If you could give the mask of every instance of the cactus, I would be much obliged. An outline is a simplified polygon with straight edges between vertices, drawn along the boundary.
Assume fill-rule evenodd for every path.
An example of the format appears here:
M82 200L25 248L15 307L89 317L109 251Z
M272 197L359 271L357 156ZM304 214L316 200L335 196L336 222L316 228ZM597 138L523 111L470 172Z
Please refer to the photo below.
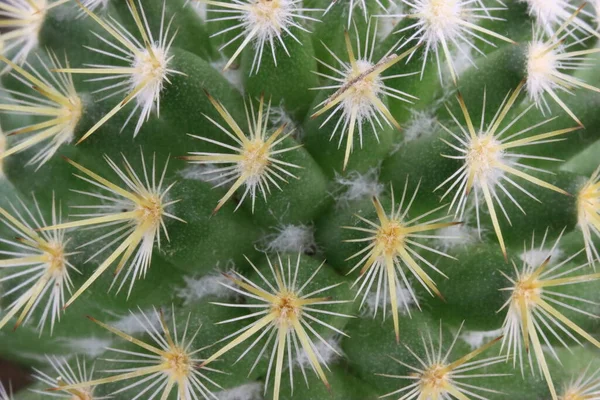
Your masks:
M533 399L600 399L600 147L599 2L560 0L8 0L0 3L0 314L0 357L32 369L30 386L16 389L0 375L0 400L35 400L53 397L82 400L117 399L206 400L309 399Z

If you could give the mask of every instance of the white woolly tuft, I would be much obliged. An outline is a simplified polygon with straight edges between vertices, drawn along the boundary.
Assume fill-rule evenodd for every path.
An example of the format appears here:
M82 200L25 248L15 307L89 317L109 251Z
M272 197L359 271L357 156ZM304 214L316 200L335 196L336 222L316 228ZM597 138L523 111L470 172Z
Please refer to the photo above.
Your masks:
M206 20L207 16L207 4L201 1L193 0L187 0L185 5L190 6L203 21Z
M276 252L281 253L292 252L296 253L301 252L315 252L317 247L314 237L314 229L312 226L304 225L295 225L290 224L277 227L274 233L266 235L263 240L266 252Z
M437 119L435 116L434 110L427 110L423 111L410 109L411 118L404 128L404 141L398 145L394 152L398 151L404 143L412 141L419 138L428 136L434 133L437 127Z
M283 100L279 105L271 108L268 114L265 111L265 118L268 118L270 125L272 125L272 128L276 129L285 124L286 127L283 133L286 134L291 134L296 140L301 141L304 135L304 132L301 126L296 124L296 122L288 113L284 106Z
M183 179L190 180L196 180L208 183L210 183L213 187L223 183L224 185L227 180L227 175L220 176L214 172L220 167L213 164L190 164L185 168L177 172Z
M108 347L113 343L111 339L91 337L85 337L83 338L63 338L58 340L65 343L74 353L71 355L78 354L84 354L92 358L96 358L105 352Z
M460 75L467 70L472 67L477 68L474 61L480 54L475 54L472 43L468 42L459 42L456 48L453 52L453 62L454 68L457 74ZM447 81L443 81L453 88L456 87Z
M444 252L460 246L465 246L476 243L481 240L480 235L477 228L464 224L459 225L454 225L440 229L435 233L441 237L438 241L439 246Z
M386 13L390 15L382 18L378 28L378 34L379 38L383 40L393 33L394 29L397 25L404 17L400 16L404 14L405 6L402 2L391 2L389 6L386 9Z
M136 313L131 312L130 314L122 317L118 320L109 324L115 328L131 335L142 333L148 330L144 327L149 324L145 317L146 316L150 322L151 326L159 331L161 325L160 324L159 315L151 310L144 312L140 311Z
M330 365L337 360L344 356L339 342L341 338L337 337L331 337L326 340L327 344L322 341L315 342L314 346L316 351L315 352L325 365ZM294 359L294 365L305 367L311 367L311 362L306 351L302 350L298 356Z
M228 60L224 55L222 58L211 62L211 66L215 69L219 71L228 82L232 84L235 88L239 90L242 95L245 93L245 88L243 82L243 77L242 70L238 67L232 67L224 69L227 64Z
M185 285L186 286L176 289L176 293L177 297L183 299L185 305L191 304L209 296L215 296L221 298L230 298L233 293L221 284L228 284L232 283L220 273L201 277L184 277ZM228 271L233 271L233 269L228 269Z
M525 251L520 254L519 257L521 260L532 266L538 266L542 264L550 256L551 264L555 264L558 260L562 259L564 252L556 246L555 248L551 249L542 249L536 248Z
M340 193L336 196L338 204L346 204L353 201L367 199L380 196L384 189L384 185L378 182L379 170L374 168L363 174L353 171L344 176L336 176L335 181L339 188L336 192Z
M260 382L254 382L245 384L229 389L214 393L218 400L263 400L262 391L263 393L263 384Z
M25 352L19 351L19 356L21 359L34 361L40 363L45 363L47 360L47 355L41 354L38 352ZM0 400L4 400L1 396Z
M477 349L486 343L498 337L503 334L503 328L487 331L467 331L463 332L460 336L471 348L473 350Z

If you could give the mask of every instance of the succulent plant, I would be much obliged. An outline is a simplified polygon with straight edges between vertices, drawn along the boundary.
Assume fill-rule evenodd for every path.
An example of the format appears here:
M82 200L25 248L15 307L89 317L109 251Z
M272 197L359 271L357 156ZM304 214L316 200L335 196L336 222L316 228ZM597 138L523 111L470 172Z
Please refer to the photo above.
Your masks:
M367 400L510 399L600 400L600 57L600 3L557 0L7 0L0 3L0 357L31 369L32 383L23 389L0 383L0 400L72 399Z

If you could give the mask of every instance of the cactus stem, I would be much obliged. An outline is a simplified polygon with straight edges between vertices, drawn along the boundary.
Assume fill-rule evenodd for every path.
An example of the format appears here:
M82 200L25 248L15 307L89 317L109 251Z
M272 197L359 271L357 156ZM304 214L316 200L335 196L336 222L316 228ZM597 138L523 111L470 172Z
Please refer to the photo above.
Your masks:
M472 23L471 20L492 20L499 19L490 15L490 11L506 10L505 7L490 8L470 0L417 0L413 1L401 0L410 9L408 13L397 15L388 15L393 18L408 18L416 20L413 24L399 30L395 33L410 32L411 36L399 46L398 50L414 41L425 46L422 71L424 71L430 52L434 52L437 59L440 80L442 80L443 73L440 61L440 52L444 56L453 81L456 85L458 77L450 51L450 44L457 46L463 42L481 54L481 50L471 41L471 37L478 39L486 43L492 43L480 35L482 34L511 43L515 42L495 32Z
M235 210L237 210L249 194L251 199L253 212L257 193L261 193L265 201L272 185L281 190L278 180L285 183L287 177L296 178L288 169L293 168L301 168L297 165L280 160L278 155L298 149L301 145L275 149L294 132L283 133L286 127L285 123L269 135L267 131L269 127L267 123L271 106L270 100L265 113L264 108L264 96L260 97L259 107L256 113L251 99L249 110L246 103L247 122L250 134L246 135L231 115L219 101L208 95L210 101L231 130L226 129L213 119L206 115L207 119L225 133L235 143L232 145L202 136L189 135L205 142L214 144L236 153L190 152L188 156L182 158L196 164L234 164L229 166L206 170L205 173L211 175L207 180L220 180L216 187L222 186L234 182L226 194L221 198L213 212L216 213L233 195L240 187L245 186L242 197Z
M546 258L540 265L531 265L525 258L520 271L514 261L515 277L513 278L501 272L510 282L511 286L500 290L511 292L510 296L500 310L508 310L503 325L505 335L503 339L501 351L506 348L507 357L513 356L513 365L519 360L521 369L523 369L523 347L528 353L530 341L534 351L535 357L547 383L553 399L557 399L556 392L540 340L540 336L547 347L552 348L547 336L542 331L542 327L546 327L552 335L564 344L564 340L559 336L558 332L567 332L572 339L576 340L570 330L576 333L600 349L600 342L594 338L560 312L555 306L564 307L576 312L593 317L594 315L561 301L566 298L573 301L585 303L586 299L576 296L566 295L553 291L555 287L600 280L600 274L573 275L573 273L587 266L587 264L573 267L562 268L583 252L583 250L554 265L550 266L550 256ZM552 247L547 253L552 255L562 236L562 232ZM539 249L543 251L548 232L547 230ZM535 241L532 237L531 250L535 248ZM557 357L553 350L553 355Z
M472 393L475 391L502 394L500 392L483 387L459 382L470 377L497 377L506 375L483 373L475 375L468 372L487 367L504 361L504 356L497 356L475 361L471 361L497 343L502 338L497 338L460 358L451 363L447 362L462 329L462 324L448 350L443 354L442 328L440 322L440 328L438 349L436 349L431 335L428 331L428 338L421 334L424 351L426 355L424 359L418 356L413 350L406 346L408 350L420 365L414 366L392 357L394 361L412 371L407 375L378 374L376 375L392 378L412 381L412 383L400 389L384 395L379 398L394 396L404 393L401 398L406 400L448 398L454 398L462 400L467 400L471 397L481 397Z
M390 299L396 337L399 342L398 303L397 287L400 283L400 278L412 297L414 304L419 304L417 298L412 289L402 266L406 266L423 287L431 294L435 293L438 297L443 298L432 279L417 262L415 258L428 266L443 276L442 272L413 249L414 247L449 258L454 258L445 253L423 244L415 240L423 237L422 232L433 231L458 224L454 222L441 222L449 217L446 216L423 222L424 218L439 211L446 206L442 206L412 219L406 218L418 191L417 187L405 208L404 205L407 198L408 179L407 178L401 200L397 210L392 188L392 208L388 217L385 212L378 198L372 200L377 213L378 221L374 222L360 216L356 216L362 221L370 226L368 228L347 226L342 228L369 234L363 238L346 240L348 242L369 243L366 247L348 258L348 260L361 257L349 273L353 272L360 267L360 273L353 286L360 284L356 297L363 296L361 308L365 302L376 279L378 296L383 291L385 297ZM402 298L406 311L410 313L407 299ZM379 306L377 301L374 312L375 316ZM434 234L428 238L440 238ZM383 316L385 317L385 304Z
M40 224L45 224L45 219L34 196L36 216L21 201L21 206L25 212L25 216L12 204L12 214L0 207L0 214L3 218L3 223L12 231L20 237L14 241L1 240L12 247L12 251L2 251L1 254L12 257L0 261L0 268L15 271L2 278L0 282L10 282L14 284L13 288L2 295L6 296L27 288L14 302L9 305L7 314L0 321L0 329L6 325L10 319L20 314L15 325L15 329L23 323L30 319L35 308L41 304L45 304L43 313L38 324L40 335L49 318L52 332L55 322L59 319L65 291L71 292L72 284L69 274L70 270L81 273L68 261L68 257L74 254L66 251L68 241L63 233L55 229L48 232L37 233L35 228L41 228ZM60 224L62 212L57 213L56 204L53 197L51 215L53 224ZM41 301L47 294L48 298L45 302Z
M470 192L474 187L477 199L481 193L490 215L503 255L507 260L507 252L495 207L497 203L509 223L510 219L499 197L498 189L503 193L524 213L523 209L517 201L510 193L507 186L513 186L530 197L537 200L533 195L512 179L511 175L536 185L567 195L566 191L520 170L526 168L548 174L546 170L530 167L520 162L519 159L542 159L550 161L561 161L553 158L511 153L512 149L562 140L555 138L580 129L580 127L568 128L517 139L528 132L545 124L553 119L549 119L540 123L504 137L508 130L533 107L533 104L515 118L504 129L500 128L517 99L525 84L523 80L516 90L508 94L492 121L485 127L485 109L486 97L484 93L482 118L478 131L474 126L463 98L458 94L457 99L467 125L466 130L447 106L448 113L459 127L461 134L454 133L441 122L441 127L456 140L454 144L442 139L446 144L459 153L458 155L442 155L446 157L464 161L464 165L438 186L436 190L445 186L449 186L443 195L442 200L453 191L455 192L449 210L456 209L455 215L459 218L463 218ZM475 201L479 227L479 202Z
M259 301L262 305L246 304L251 309L258 307L262 310L243 316L220 322L222 324L261 317L243 328L217 342L229 341L227 344L204 361L201 366L207 365L261 331L257 339L243 352L238 361L243 357L263 338L269 335L252 369L256 366L268 346L272 343L273 349L269 362L269 372L275 361L274 399L279 399L279 391L286 347L290 356L293 347L298 358L304 351L312 368L328 389L329 383L320 362L323 358L316 352L317 348L310 337L311 333L333 352L339 354L307 321L314 322L336 333L347 336L345 333L315 316L321 314L347 318L351 316L337 312L322 310L318 306L337 304L347 302L332 300L328 297L313 297L334 288L344 283L340 283L303 294L304 290L323 267L324 261L303 285L297 281L298 271L300 264L300 253L294 267L289 255L287 259L287 268L278 254L275 266L267 256L270 270L272 274L272 283L248 260L255 272L260 276L264 285L258 285L236 272L231 275L227 275L234 285L221 284L246 297ZM291 372L293 366L293 359L288 356L288 366ZM217 303L224 306L239 307L239 304ZM269 384L269 374L265 383ZM300 365L304 375L304 366Z
M323 10L298 7L299 0L245 0L237 2L230 2L207 0L196 0L215 7L206 11L228 16L208 19L207 22L230 21L238 21L236 25L220 30L210 37L218 36L237 29L243 31L220 47L220 51L239 39L244 38L223 69L227 70L249 44L253 42L255 52L251 69L251 74L259 71L265 46L270 46L274 63L277 64L275 53L275 47L278 42L289 57L289 53L284 41L284 34L289 35L293 40L300 42L291 29L295 28L305 32L310 32L301 25L299 21L306 21L321 22L317 19L304 14Z
M119 374L110 377L54 387L51 391L69 391L127 380L138 380L119 390L120 393L136 387L141 394L154 390L152 397L162 392L161 400L167 399L174 387L178 387L179 398L196 398L199 394L206 398L212 394L205 381L218 388L222 388L205 375L203 371L222 372L211 368L205 368L201 372L197 366L203 361L197 355L201 349L195 350L190 349L200 329L188 338L188 331L190 316L188 317L181 337L172 336L170 329L164 318L163 314L154 309L155 313L160 321L162 336L154 328L147 315L141 311L144 320L138 319L139 323L143 326L145 333L151 337L154 343L151 344L135 338L119 330L93 318L89 318L101 327L141 348L147 352L137 352L114 349L109 350L129 357L126 361L135 366L113 371ZM172 330L177 333L177 323L173 315ZM149 384L143 385L149 381L141 378L149 376L153 377ZM182 392L187 395L181 397Z
M581 122L573 112L558 96L557 92L563 92L570 93L573 88L583 88L594 91L600 92L599 88L589 85L582 80L565 72L574 69L583 69L588 66L581 63L585 56L599 52L600 48L596 48L574 51L568 51L569 47L580 44L581 40L576 41L564 47L563 43L574 30L567 30L581 9L580 8L558 29L550 39L543 41L539 33L535 34L533 41L529 43L527 62L527 83L526 87L528 95L535 103L538 108L543 108L550 113L550 108L544 96L546 93L576 122L583 127Z
M329 111L333 110L320 126L320 129L336 115L341 114L331 134L331 140L341 127L340 144L346 136L346 147L343 167L345 171L354 143L354 134L357 127L361 147L363 140L363 123L367 120L376 136L377 130L375 123L382 129L382 120L390 126L400 129L399 124L382 101L382 96L388 96L407 103L412 103L417 97L385 85L385 80L412 75L407 74L382 77L383 72L410 55L416 48L412 48L400 55L392 54L392 49L377 62L372 61L377 32L377 25L372 29L369 21L363 47L360 40L357 36L357 55L355 55L348 32L345 32L346 49L348 57L348 63L344 62L324 44L325 48L340 64L339 69L320 60L316 60L333 72L337 76L333 76L319 72L313 72L317 75L333 81L332 85L314 88L318 90L336 89L334 93L324 101L317 105L318 110L310 118L315 118Z
M580 191L578 195L578 225L582 232L584 238L586 254L589 262L595 268L596 262L600 262L600 254L596 248L594 242L594 235L600 238L600 165L592 175L589 180Z
M105 191L108 195L100 195L90 192L78 192L89 197L105 199L113 204L108 205L74 206L73 208L85 210L97 210L96 213L75 214L82 220L45 227L41 231L85 227L111 227L108 236L121 239L119 247L98 267L94 273L77 291L65 305L66 308L71 304L114 262L120 257L115 273L115 278L127 264L127 271L118 289L122 288L127 279L131 279L128 296L132 290L136 279L143 277L150 266L154 243L157 242L160 249L161 230L168 241L168 234L164 219L171 219L183 222L180 218L168 213L166 209L177 201L167 201L167 196L174 183L164 189L164 179L168 165L167 161L158 182L156 180L156 158L153 156L151 173L149 176L142 152L143 175L141 179L123 155L124 171L106 155L104 159L124 183L127 189L113 183L71 160L66 160L86 176L75 176ZM90 259L107 250L115 241L111 242L93 255ZM98 240L93 240L79 247L84 247L94 243ZM100 239L106 239L107 235L103 235ZM115 224L122 225L114 229Z
M56 77L49 72L49 67L41 58L37 56L43 67L43 72L47 74L45 78L40 72L30 67L31 73L6 58L0 55L0 59L13 69L15 77L23 84L33 90L33 94L19 92L7 89L3 89L9 99L11 94L12 99L0 105L0 110L9 113L30 116L36 118L45 118L42 122L20 127L6 133L10 136L34 133L25 139L20 141L8 149L0 152L0 161L7 157L20 152L25 151L42 142L49 142L29 160L28 165L37 163L37 170L50 159L63 144L71 142L74 136L75 130L83 112L82 102L75 90L71 75L65 72L59 73ZM55 54L50 51L51 68L61 68L61 64ZM68 60L65 59L65 66L69 65Z

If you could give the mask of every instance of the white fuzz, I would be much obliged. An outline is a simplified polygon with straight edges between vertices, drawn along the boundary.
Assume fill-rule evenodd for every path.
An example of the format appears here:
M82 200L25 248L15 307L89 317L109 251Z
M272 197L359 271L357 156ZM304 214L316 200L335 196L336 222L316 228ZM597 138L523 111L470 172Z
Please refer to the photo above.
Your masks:
M499 327L499 329L487 331L466 331L460 335L460 338L466 342L470 346L471 350L481 347L485 343L492 339L499 337L503 334L503 329Z
M582 19L578 17L572 17L577 10L581 3L575 2L576 5L570 4L571 2L567 0L518 0L521 2L527 3L529 15L535 19L537 26L543 30L549 38L556 34L556 30L567 21L572 20L572 24L575 26L576 30L586 34L595 33L593 28ZM584 11L583 14L591 16L588 12Z
M596 0L592 2L595 12L595 19L597 27L597 30L600 29L600 0Z
M1 33L0 54L11 59L15 64L21 64L25 62L30 52L38 46L39 33L49 9L61 5L68 0L5 0L0 3L0 26L9 27L9 31ZM9 65L2 71L5 72L10 69Z
M98 192L77 191L100 204L80 206L71 207L82 212L78 214L71 214L80 220L44 228L42 229L66 229L78 227L89 229L108 228L106 232L78 247L82 248L101 243L102 247L89 257L88 261L118 245L116 249L100 264L94 273L77 291L65 305L69 306L105 271L120 257L114 276L113 285L120 279L117 291L121 290L129 279L128 297L130 295L136 280L144 277L150 267L155 243L160 250L161 234L169 238L165 223L167 219L183 221L166 210L179 200L169 201L167 196L174 183L165 188L164 180L168 165L168 159L157 181L156 159L153 155L151 169L147 167L142 151L141 154L142 174L138 174L123 154L123 169L106 155L105 160L114 173L122 181L121 185L115 184L71 160L66 160L83 175L74 175L91 184Z
M70 275L71 270L81 274L67 259L74 253L67 252L68 241L63 232L55 229L49 231L39 232L40 228L46 226L46 219L36 200L33 196L34 210L29 210L21 200L19 209L11 204L11 213L0 207L1 222L14 234L12 239L0 239L0 242L9 247L1 252L0 268L7 272L0 280L0 284L7 281L11 288L2 294L2 299L17 296L5 309L5 314L0 321L0 329L19 314L15 328L29 321L38 306L42 311L37 327L41 334L48 319L50 320L50 333L52 334L55 322L60 320L66 294L70 293L73 286ZM59 204L58 211L53 198L51 213L51 224L60 224L62 217L62 212Z
M245 384L229 389L214 393L218 400L262 400L264 399L262 395L264 389L264 385L260 382L254 382Z
M273 132L269 132L268 122L271 106L270 102L264 108L264 97L261 96L256 113L252 100L249 101L250 107L246 104L246 116L249 135L247 135L220 102L208 95L209 100L226 123L230 131L208 116L206 118L226 134L232 143L222 142L202 136L190 135L195 138L218 146L230 152L226 153L202 152L189 152L190 156L181 157L194 164L207 165L215 165L219 167L205 171L209 182L220 181L215 187L223 186L233 182L231 187L218 203L213 212L216 213L233 195L238 188L245 186L243 193L236 209L240 207L248 195L251 199L253 212L257 195L261 193L265 202L272 186L281 190L280 182L287 183L287 178L297 178L288 169L300 167L280 159L282 154L291 151L298 149L301 145L279 148L284 140L290 136L293 132L283 133L286 127L282 125Z
M473 48L471 42L460 42L452 52L452 56L453 64L457 76L461 75L471 67L477 69L477 67L473 61L479 56ZM447 73L451 73L451 71L447 71ZM454 88L451 86L452 90Z
M239 92L243 94L245 91L243 80L244 78L242 73L242 69L238 68L231 68L223 69L229 60L223 56L223 57L211 62L211 66L220 72Z
M375 291L370 291L366 297L363 310L361 313L361 317L369 317L376 318L379 308L383 308L382 317L384 320L390 316L391 312L387 312L387 308L389 300L384 296L382 296ZM396 282L397 306L401 314L409 316L412 310L416 305L418 307L418 297L417 293L413 299L413 295L414 291L412 287L408 288L404 282Z
M537 248L533 248L525 249L519 256L521 261L530 265L541 265L548 257L552 260L551 264L555 264L562 259L564 252L557 246L555 246L550 249Z
M191 164L177 172L183 179L190 180L194 180L208 183L215 187L228 184L227 177L219 174L219 166L211 164Z
M37 54L38 60L42 66L42 70L36 70L27 61L23 68L0 55L0 59L13 68L12 76L26 88L21 92L8 89L0 89L0 112L9 115L22 115L34 118L37 123L24 125L7 132L8 135L23 135L27 137L15 143L8 150L0 152L0 161L9 156L32 148L41 143L45 143L33 156L26 165L36 164L38 169L50 159L63 144L72 142L76 128L83 113L83 104L75 89L71 74L63 72L53 73L50 69L61 69L62 65L54 53L49 52L50 66ZM69 65L65 59L65 67Z
M134 99L135 104L121 130L123 130L135 115L139 115L134 131L134 136L138 134L144 122L148 120L153 111L160 112L160 95L166 83L170 83L168 75L181 73L168 67L173 57L169 53L175 35L170 33L173 16L165 28L165 2L163 6L158 37L155 37L150 29L143 10L141 0L138 0L139 12L134 0L126 0L132 17L135 21L138 29L137 36L130 32L114 18L101 19L88 8L82 5L83 11L96 21L106 32L109 38L96 33L93 34L107 45L109 49L88 48L92 51L109 58L112 64L106 65L86 64L84 68L65 68L60 71L82 74L102 75L101 77L87 79L91 82L100 82L107 85L93 92L104 94L100 101L119 95L126 94L124 99L120 102L81 137L79 143L87 138Z
M346 206L351 202L358 201L378 197L383 193L384 185L378 181L379 175L379 171L377 168L373 168L362 174L356 171L352 171L344 175L337 175L335 178L335 184L340 187L336 189L334 194L338 205Z
M326 339L326 342L318 342L314 345L315 353L319 354L320 358L325 365L330 365L334 363L338 360L344 357L344 355L340 343L341 337L331 337ZM311 368L311 362L310 355L304 350L295 356L294 365L301 366L307 368Z
M215 398L208 386L222 388L207 375L207 372L222 372L211 368L206 368L200 365L203 361L198 354L204 349L194 349L192 345L201 328L194 332L188 331L191 314L183 326L178 326L174 316L171 327L166 323L163 312L154 310L155 318L160 321L160 330L153 327L150 318L140 310L138 321L144 328L144 332L147 342L143 341L104 323L89 317L88 318L111 333L137 346L136 350L122 350L115 348L106 349L120 356L121 359L109 358L107 361L127 366L104 371L113 375L105 378L56 386L52 390L73 391L108 383L126 381L130 383L110 394L110 398L127 398L134 394L138 397L167 399L171 395L176 394L176 400L214 400Z
M369 19L368 18L368 9L367 0L332 0L330 4L327 8L324 13L325 14L332 8L338 4L342 4L342 6L349 3L348 8L348 27L351 27L352 18L356 7L360 10L363 15L365 20ZM394 1L392 0L374 0L379 7L381 9L386 12L391 8L394 7ZM383 3L387 3L387 8Z
M289 53L284 41L286 34L299 43L299 39L293 34L292 29L298 29L305 32L310 32L302 25L302 21L312 21L319 22L318 19L303 15L307 12L321 11L322 10L301 7L302 0L235 0L230 2L207 0L198 0L215 8L209 8L206 12L224 16L219 16L207 20L207 22L226 21L233 21L238 22L234 26L221 30L210 37L218 36L233 30L242 30L235 37L223 45L220 50L243 38L242 42L227 63L223 69L229 68L246 46L252 43L255 51L250 74L257 72L260 67L265 46L270 47L275 66L277 62L274 48L280 44L289 57Z
M518 149L563 140L555 138L579 129L579 127L565 129L528 136L526 134L550 121L546 120L513 133L509 132L514 125L529 112L534 105L530 106L511 120L505 121L524 86L522 82L513 93L508 94L489 124L485 124L486 106L486 93L484 92L482 117L479 126L475 128L463 98L459 93L457 97L466 125L462 125L447 106L447 110L457 127L457 134L442 124L439 125L454 139L453 143L441 139L457 153L442 156L463 161L463 165L440 185L435 190L447 186L442 199L454 192L449 210L455 210L455 216L459 219L463 219L467 206L470 193L474 191L474 205L476 212L477 226L480 230L480 198L485 203L503 254L506 258L506 250L496 210L496 204L510 223L510 218L499 196L506 195L515 206L524 213L526 213L514 197L510 193L509 188L515 188L526 195L535 199L533 195L514 180L515 177L544 188L568 195L565 191L524 171L530 170L551 175L550 171L526 165L521 160L561 161L554 158L524 154Z
M499 311L506 310L506 316L503 326L504 332L501 351L505 351L507 360L512 358L514 366L518 362L523 372L524 366L524 352L533 371L534 366L533 359L537 362L538 367L548 386L554 400L558 398L546 358L544 350L560 361L551 341L555 339L566 347L565 339L571 339L582 346L579 336L600 349L600 342L576 324L561 312L561 308L576 312L582 315L595 318L594 314L581 309L579 305L587 304L600 305L580 296L562 293L559 287L600 280L600 274L579 275L575 273L589 267L587 263L577 266L572 266L571 261L581 254L583 250L553 265L551 255L555 253L562 233L551 248L547 250L545 259L539 264L533 264L523 261L520 270L513 261L515 275L511 277L501 272L510 283L509 287L502 289L510 295ZM547 237L547 230L537 250L543 251ZM531 238L531 250L536 249L535 238Z
M368 123L377 139L378 132L384 128L384 123L390 127L400 128L399 124L391 114L384 102L387 96L411 104L416 97L402 91L390 87L385 84L386 80L409 76L413 74L405 74L382 76L383 72L409 55L411 51L398 55L392 53L393 48L379 60L373 60L377 33L377 23L372 30L370 20L367 28L366 35L362 44L355 25L356 39L356 57L348 32L344 32L348 62L343 61L323 43L325 47L339 65L332 66L321 60L316 60L329 70L327 74L315 71L314 73L330 81L327 85L315 88L315 90L334 90L333 94L316 106L318 110L310 118L314 118L329 112L329 114L320 125L320 129L333 118L337 116L337 121L331 133L330 140L341 130L338 148L346 138L346 146L343 169L347 166L350 154L353 149L355 131L358 127L359 142L362 149L363 137L363 125Z
M292 135L297 141L302 142L304 132L301 125L298 125L294 119L287 111L282 100L278 106L272 107L268 116L266 115L265 117L269 122L271 126L278 126L285 125L284 133L291 133Z
M486 400L485 394L501 395L502 393L483 386L475 385L477 378L491 378L509 375L486 373L485 368L504 361L503 356L498 356L475 360L474 359L494 345L500 338L491 341L456 360L450 361L449 359L462 329L462 324L448 349L444 352L442 330L441 323L440 325L437 347L430 332L426 335L421 333L421 340L423 344L423 349L420 356L410 348L405 346L414 359L412 365L398 359L390 357L402 366L402 370L409 369L409 373L402 375L376 374L385 377L402 380L405 384L399 389L379 397L382 398L391 397L395 399L410 400L437 399L477 399Z
M222 299L232 298L232 293L223 286L228 280L223 273L216 273L197 278L188 276L184 277L185 286L177 289L176 294L178 298L182 299L185 305L189 305L199 301L207 297L216 297ZM228 274L233 273L233 268L227 268L225 273Z
M375 308L374 313L378 312L379 298L383 297L383 305L391 303L391 312L393 319L395 335L398 342L400 337L399 316L399 308L405 308L410 314L410 306L414 303L419 307L418 299L408 280L409 276L415 278L429 294L443 298L434 281L422 266L426 266L441 275L445 276L437 267L426 258L433 254L454 259L449 255L423 243L424 239L439 239L432 231L457 224L453 222L442 222L448 219L447 215L440 217L430 217L447 206L442 206L415 217L409 217L409 212L418 192L420 183L412 194L407 196L408 182L407 178L399 205L395 203L394 192L391 187L391 209L388 215L377 197L372 199L377 219L372 221L357 215L362 224L342 227L364 236L346 240L346 242L360 244L362 248L346 260L358 260L348 273L352 273L360 268L359 275L354 282L352 287L357 286L355 299L362 296L360 308L363 307L372 291L376 291ZM396 290L401 284L410 294L406 298ZM386 313L384 305L384 318Z
M206 3L196 0L186 0L186 5L189 5L195 12L203 21L207 19L207 10L208 8Z
M275 228L276 232L266 235L262 240L265 244L265 251L273 253L295 253L304 252L313 253L316 251L317 245L314 236L314 227L307 225L297 225L290 224L286 225L282 225Z
M399 144L395 151L399 150L402 146L404 144L420 138L430 136L436 132L438 125L438 121L433 110L425 110L425 111L410 109L411 117L404 129L403 142Z
M467 223L446 227L436 231L436 235L440 236L436 241L436 243L442 251L446 252L457 247L463 247L477 243L482 240L481 239L478 228L470 226Z
M548 41L542 41L539 34L534 34L534 40L529 43L527 58L527 83L526 87L529 98L545 113L552 113L545 97L547 94L576 122L582 126L581 122L557 94L564 93L573 95L573 89L580 88L600 92L599 88L589 85L579 78L572 75L572 71L593 67L594 66L585 63L586 56L600 52L600 48L569 51L570 47L581 45L583 40L573 41L568 45L563 44L572 31L565 31L569 23L564 23Z
M111 339L99 338L92 336L87 336L85 337L59 338L59 342L67 348L71 350L73 354L83 354L92 359L94 359L106 352L106 349L111 346L113 342Z
M456 65L450 50L451 45L460 52L460 45L464 44L479 54L485 55L473 41L478 40L490 45L495 45L483 35L511 43L515 42L488 29L481 27L476 23L482 20L498 20L499 18L491 15L492 11L506 10L504 7L489 8L480 3L473 0L401 0L409 9L406 13L392 16L414 19L414 23L396 32L401 33L412 32L411 36L400 45L399 49L413 42L425 46L421 74L423 74L430 53L434 54L437 62L440 81L443 81L442 61L441 56L445 58L447 66L455 84L458 76ZM463 51L463 55L471 63L473 62L471 56Z
M289 256L284 262L278 254L274 264L268 257L269 280L262 274L254 264L250 263L260 280L255 283L239 273L228 275L230 282L226 287L253 301L242 303L215 303L222 306L249 309L249 314L220 322L222 325L245 320L244 327L218 341L227 343L202 363L201 367L213 362L232 349L246 342L251 342L240 356L238 361L250 352L260 341L264 343L251 369L251 372L266 354L269 359L267 376L265 380L265 390L274 376L274 400L279 400L281 383L284 366L290 369L290 386L293 387L293 379L294 354L296 359L306 358L310 367L325 385L330 388L323 367L327 368L327 364L317 346L320 341L330 352L339 353L324 337L322 329L326 328L330 333L348 336L337 328L321 320L324 314L348 319L352 316L321 308L325 306L338 305L349 301L333 300L325 293L344 283L335 284L325 287L315 288L308 286L326 263L321 264L305 282L300 282L298 278L301 257L299 253L294 266ZM299 363L300 370L306 381L306 369L303 363ZM321 332L316 331L317 326Z
M33 367L33 378L37 381L49 387L59 387L63 385L73 385L82 382L92 380L94 375L94 365L88 366L85 360L81 360L77 356L73 366L70 365L66 358L51 357L47 356L46 360L52 370L50 373L46 373ZM30 390L33 392L43 396L49 396L71 400L92 400L109 399L109 396L95 396L93 387L90 386L71 391L59 391L49 395L47 390Z
M19 357L26 360L33 361L37 364L46 362L47 361L46 356L34 351L32 352L20 351L19 353ZM0 337L5 335L4 333L0 332Z
M110 325L130 335L136 335L145 332L147 325L153 329L157 329L160 328L160 319L158 315L152 312L152 309L147 311L132 312L111 323ZM148 315L148 319L143 325L140 321L144 320L144 315Z
M578 194L578 227L582 232L585 244L585 249L588 261L595 269L596 263L600 263L600 253L594 244L595 239L600 239L600 165L592 175L588 182L582 188Z
M385 13L390 15L385 18L381 18L381 21L379 25L378 36L381 40L385 39L391 34L392 34L398 23L403 19L402 15L404 14L405 4L398 2L391 2Z

